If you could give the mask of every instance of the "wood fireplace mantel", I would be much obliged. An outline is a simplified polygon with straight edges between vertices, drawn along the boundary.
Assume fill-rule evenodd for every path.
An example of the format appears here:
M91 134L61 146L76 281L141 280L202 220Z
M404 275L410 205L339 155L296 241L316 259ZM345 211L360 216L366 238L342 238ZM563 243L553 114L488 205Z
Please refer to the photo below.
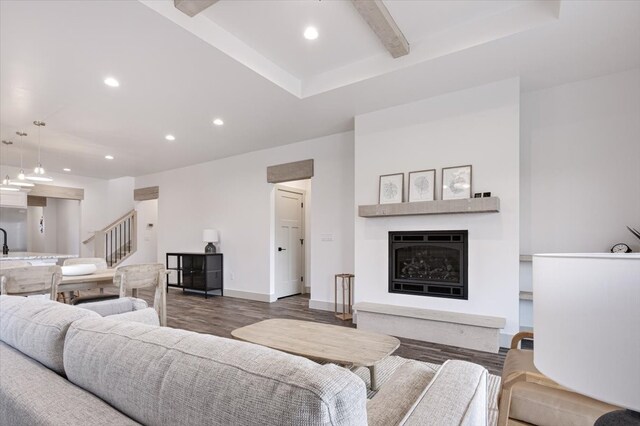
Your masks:
M397 216L418 215L449 214L476 213L492 213L500 211L500 197L488 197L486 198L475 198L451 200L440 200L417 202L409 202L388 204L360 205L358 208L358 216L368 218Z

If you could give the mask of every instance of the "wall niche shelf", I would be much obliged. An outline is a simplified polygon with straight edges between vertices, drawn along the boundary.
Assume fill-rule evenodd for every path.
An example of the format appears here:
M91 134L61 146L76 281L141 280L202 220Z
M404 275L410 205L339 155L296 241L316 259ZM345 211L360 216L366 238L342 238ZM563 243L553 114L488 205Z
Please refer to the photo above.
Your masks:
M410 202L388 204L360 205L358 208L358 215L365 218L419 215L448 214L477 213L492 213L500 211L500 201L499 197L489 197L485 198L475 198L451 200L440 200L417 202Z

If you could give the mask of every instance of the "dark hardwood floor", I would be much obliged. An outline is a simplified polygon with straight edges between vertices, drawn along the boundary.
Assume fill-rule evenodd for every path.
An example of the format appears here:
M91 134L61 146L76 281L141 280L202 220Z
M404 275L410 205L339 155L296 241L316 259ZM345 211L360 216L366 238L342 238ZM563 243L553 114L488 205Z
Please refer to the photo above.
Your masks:
M205 300L201 295L183 294L181 289L170 289L167 298L167 326L231 338L231 330L269 318L284 318L314 321L348 327L356 327L350 322L336 319L332 312L308 309L309 295L293 296L269 303L226 297L215 296ZM485 366L491 374L501 375L506 349L501 349L500 353L496 354L401 338L401 346L394 354L402 357L440 364L449 359L465 360ZM144 291L139 295L152 304L152 293Z

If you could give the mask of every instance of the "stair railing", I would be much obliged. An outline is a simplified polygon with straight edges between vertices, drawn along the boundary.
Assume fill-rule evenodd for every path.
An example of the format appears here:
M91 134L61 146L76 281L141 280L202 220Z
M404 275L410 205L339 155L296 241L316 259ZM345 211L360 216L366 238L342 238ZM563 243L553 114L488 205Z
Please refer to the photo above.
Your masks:
M104 258L109 267L116 267L131 255L137 251L137 214L136 210L132 210L103 229L96 232L82 243L87 244L94 240L94 253L95 257Z

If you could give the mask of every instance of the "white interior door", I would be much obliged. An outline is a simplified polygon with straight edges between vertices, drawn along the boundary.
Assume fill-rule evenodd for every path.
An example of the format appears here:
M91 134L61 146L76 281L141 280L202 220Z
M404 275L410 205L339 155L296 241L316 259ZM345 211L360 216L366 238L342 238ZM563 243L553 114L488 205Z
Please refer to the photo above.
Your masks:
M304 233L303 229L304 207L304 194L276 187L276 210L275 260L276 296L279 298L301 293L303 277L303 245Z

